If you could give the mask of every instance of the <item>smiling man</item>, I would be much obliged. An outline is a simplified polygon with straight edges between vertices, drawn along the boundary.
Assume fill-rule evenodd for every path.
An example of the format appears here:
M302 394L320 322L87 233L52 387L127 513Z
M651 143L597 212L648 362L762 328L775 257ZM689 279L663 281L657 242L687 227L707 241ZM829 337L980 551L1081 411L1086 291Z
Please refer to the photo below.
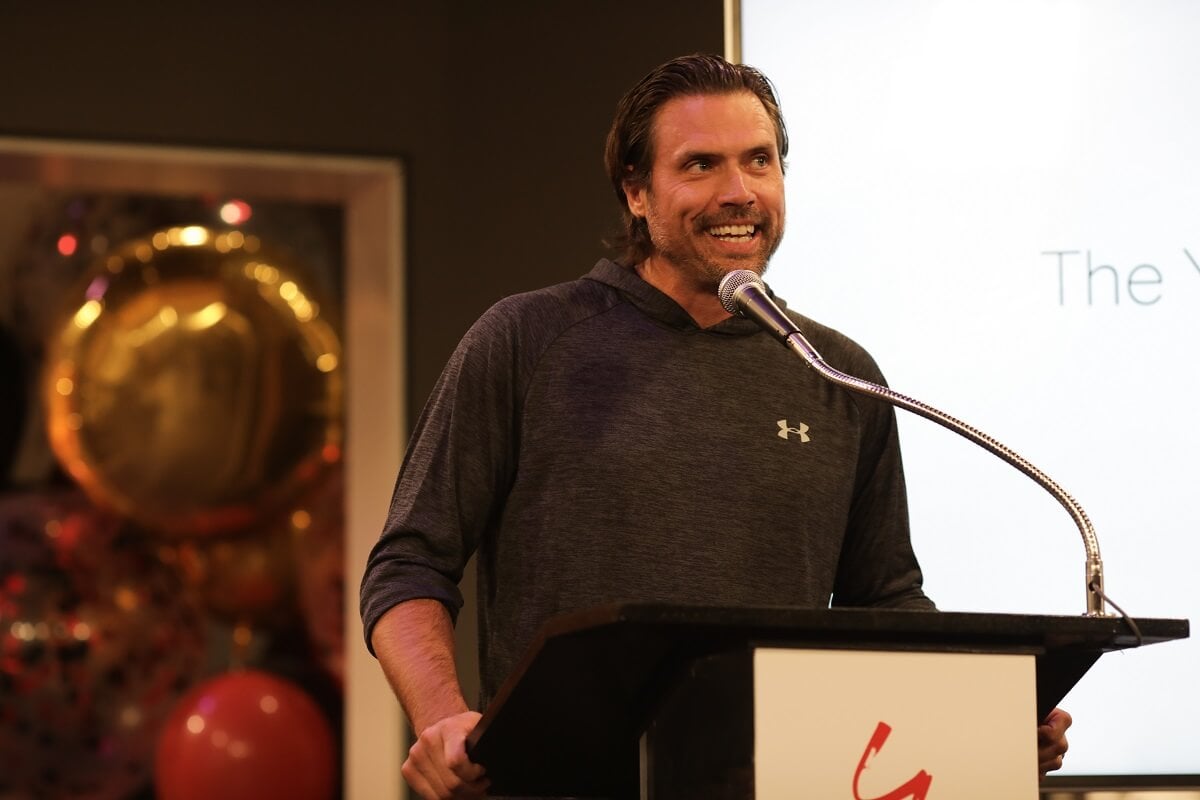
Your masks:
M680 303L703 328L719 322L729 314L713 303L717 283L732 269L749 269L762 273L782 237L784 214L782 151L787 145L759 96L746 91L723 94L686 95L664 102L654 117L651 167L648 175L637 175L629 165L621 185L630 217L645 225L652 247L634 267L643 279Z
M796 365L791 354L749 320L729 316L716 297L717 284L731 269L765 270L784 230L783 169L788 137L771 84L756 70L709 55L675 59L650 73L621 100L608 138L605 161L626 225L618 261L604 259L577 281L505 299L482 316L455 351L417 425L396 485L387 525L369 560L362 588L362 612L368 640L419 735L402 772L421 797L479 797L486 791L487 775L465 757L464 740L480 716L466 706L454 668L452 623L463 601L457 585L468 557L478 552L482 702L488 702L547 620L558 613L623 601L736 606L878 606L931 609L912 550L894 413L882 402L844 392ZM793 317L832 366L878 383L884 379L868 353L837 332L794 313ZM1043 769L1060 764L1068 718L1062 714L1041 731Z

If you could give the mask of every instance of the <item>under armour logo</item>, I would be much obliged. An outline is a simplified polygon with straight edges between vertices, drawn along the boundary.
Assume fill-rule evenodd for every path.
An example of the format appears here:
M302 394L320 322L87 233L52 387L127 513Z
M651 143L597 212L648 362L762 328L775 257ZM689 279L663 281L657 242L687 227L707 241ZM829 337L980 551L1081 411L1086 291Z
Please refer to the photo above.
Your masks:
M798 435L802 443L806 443L810 441L808 434L809 428L808 424L800 423L798 428L794 427L789 427L786 419L782 419L777 421L779 429L778 436L784 439L789 439L789 434L793 434Z

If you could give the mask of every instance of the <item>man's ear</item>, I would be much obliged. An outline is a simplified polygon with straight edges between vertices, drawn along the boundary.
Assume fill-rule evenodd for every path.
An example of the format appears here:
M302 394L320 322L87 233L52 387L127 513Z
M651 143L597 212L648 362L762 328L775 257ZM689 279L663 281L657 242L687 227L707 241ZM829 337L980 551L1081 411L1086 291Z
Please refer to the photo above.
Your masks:
M630 213L637 218L646 218L646 191L645 182L634 180L635 170L633 164L626 164L624 168L625 177L622 183L622 187Z
M628 207L631 213L634 217L643 218L646 216L646 197L647 189L642 185L636 184L630 180L626 180L622 185Z

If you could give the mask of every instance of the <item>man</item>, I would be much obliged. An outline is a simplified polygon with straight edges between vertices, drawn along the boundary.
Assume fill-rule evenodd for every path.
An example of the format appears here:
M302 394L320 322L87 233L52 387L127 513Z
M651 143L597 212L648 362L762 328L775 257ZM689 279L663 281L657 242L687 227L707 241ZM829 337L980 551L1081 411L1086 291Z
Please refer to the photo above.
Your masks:
M368 639L419 736L401 771L422 797L476 797L487 788L483 769L466 758L463 741L480 717L465 704L453 665L452 618L463 601L456 587L469 554L479 551L480 652L485 705L547 619L558 613L599 604L633 600L714 605L879 606L931 609L911 547L894 413L885 404L831 387L746 319L730 317L715 297L718 280L734 268L763 272L783 233L786 130L771 85L758 71L711 56L689 56L650 72L620 103L606 145L606 162L626 224L623 263L603 260L582 280L506 299L489 310L466 336L446 368L414 432L383 536L372 553L363 583L362 608ZM828 362L848 373L883 381L869 354L836 332L793 314ZM1047 720L1041 768L1055 768L1065 747L1066 714Z

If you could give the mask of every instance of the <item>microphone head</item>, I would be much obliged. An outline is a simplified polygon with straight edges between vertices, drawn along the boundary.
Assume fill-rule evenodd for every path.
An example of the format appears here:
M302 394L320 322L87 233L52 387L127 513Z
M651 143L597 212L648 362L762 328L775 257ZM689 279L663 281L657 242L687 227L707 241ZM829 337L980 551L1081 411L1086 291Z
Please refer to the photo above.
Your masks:
M758 274L750 270L742 269L729 272L720 282L718 288L718 297L723 308L731 314L738 314L739 310L735 297L737 290L743 286L751 283L762 284L762 279Z

